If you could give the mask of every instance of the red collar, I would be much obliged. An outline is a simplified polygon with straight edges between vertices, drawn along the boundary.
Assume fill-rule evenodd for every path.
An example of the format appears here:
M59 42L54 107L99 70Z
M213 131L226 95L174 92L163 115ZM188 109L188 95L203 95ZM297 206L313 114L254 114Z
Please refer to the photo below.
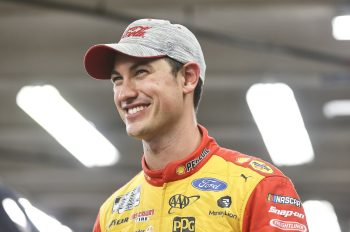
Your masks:
M211 137L209 137L207 129L200 125L198 126L202 134L202 139L200 144L197 149L185 158L181 160L178 160L168 163L164 169L156 170L152 170L148 169L144 156L142 159L142 166L144 173L146 179L149 184L156 186L161 186L165 183L178 180L183 179L191 175L201 168L210 158L214 152L216 152L219 148L215 140Z

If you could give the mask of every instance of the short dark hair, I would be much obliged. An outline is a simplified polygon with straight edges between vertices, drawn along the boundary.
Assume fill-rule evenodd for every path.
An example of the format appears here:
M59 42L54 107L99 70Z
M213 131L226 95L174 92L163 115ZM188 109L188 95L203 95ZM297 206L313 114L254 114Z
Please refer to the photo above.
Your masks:
M195 110L196 110L197 112L198 108L202 93L202 89L203 83L201 79L199 78L196 88L195 88L193 101ZM180 71L184 64L180 62L169 57L165 57L164 59L168 62L171 67L171 71L174 76L176 76L179 71Z

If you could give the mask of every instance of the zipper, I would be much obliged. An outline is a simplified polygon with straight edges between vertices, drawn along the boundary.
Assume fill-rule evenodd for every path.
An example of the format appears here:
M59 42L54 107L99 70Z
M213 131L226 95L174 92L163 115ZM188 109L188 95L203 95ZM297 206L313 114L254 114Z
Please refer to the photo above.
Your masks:
M156 231L161 232L161 227L162 229L165 220L163 220L164 215L164 211L165 212L167 211L163 208L165 208L165 203L164 205L166 192L167 184L168 183L164 183L162 187L161 201L159 217L158 230Z

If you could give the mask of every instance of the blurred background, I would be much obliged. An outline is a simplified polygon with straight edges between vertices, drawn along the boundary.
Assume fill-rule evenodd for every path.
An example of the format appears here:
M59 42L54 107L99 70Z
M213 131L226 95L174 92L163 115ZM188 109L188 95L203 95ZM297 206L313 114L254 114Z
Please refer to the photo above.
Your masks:
M101 203L112 193L140 171L141 143L126 136L124 127L116 112L113 101L112 84L108 81L97 81L88 77L83 66L83 58L87 48L94 44L117 42L126 27L132 20L140 18L162 18L188 26L197 35L205 55L207 66L207 78L204 87L204 93L198 113L199 123L206 126L221 146L259 157L275 164L292 179L302 200L326 202L326 208L333 209L334 214L322 217L319 212L317 225L334 220L339 222L338 229L324 230L330 232L350 232L350 44L349 38L350 22L343 28L336 24L335 17L350 14L350 2L343 0L280 0L193 0L189 1L131 0L21 0L2 1L0 5L0 182L7 193L11 190L11 194L0 194L3 209L0 216L14 221L19 231L34 231L33 225L23 224L24 216L20 219L9 216L10 207L16 205L28 215L33 207L51 216L60 229L48 230L36 225L37 231L90 231ZM106 151L98 149L91 155L107 161L95 164L91 161L79 161L24 110L24 105L39 102L45 114L56 120L56 125L65 120L60 111L52 113L43 100L47 100L52 108L59 106L43 94L30 98L24 86L41 86L45 85L67 101L111 143ZM302 160L283 163L283 158L273 158L273 145L264 134L258 114L254 114L254 96L261 100L258 104L276 103L262 107L277 128L269 128L277 133L284 157L298 157ZM63 132L73 140L82 138L74 129ZM82 147L94 146L94 140L82 139ZM294 134L295 122L300 122L302 135ZM300 111L294 115L285 106L292 106ZM1 231L17 231L6 227L2 227ZM20 104L20 99L30 99L27 103ZM284 96L292 102L282 102ZM300 144L307 144L305 150ZM112 157L111 163L106 162Z

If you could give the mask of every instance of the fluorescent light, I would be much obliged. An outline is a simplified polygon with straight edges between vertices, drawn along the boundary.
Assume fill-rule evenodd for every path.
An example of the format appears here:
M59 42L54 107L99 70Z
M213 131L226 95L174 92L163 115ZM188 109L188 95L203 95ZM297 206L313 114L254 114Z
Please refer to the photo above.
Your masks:
M72 230L68 227L64 225L62 225L59 221L40 210L32 205L27 199L21 198L20 197L19 201L24 208L27 215L32 222L39 231L40 232L49 232L53 231L58 232L72 232Z
M119 152L113 145L72 107L60 94L56 88L50 85L45 85L43 86L25 86L17 93L17 105L21 108L49 133L76 158L87 167L112 165L117 162L119 156Z
M313 149L300 112L296 101L293 92L290 87L282 83L275 83L273 84L255 84L250 87L246 95L247 103L256 122L272 160L277 165L298 165L312 161L314 157Z
M3 198L2 204L5 211L11 220L18 225L23 229L27 228L27 220L24 213L23 212L18 205L13 199L9 198L5 198L4 200Z
M334 101L330 101L324 104L323 108L323 112L326 117L329 118L333 118L339 116L350 116L350 100L332 100Z
M311 200L303 203L304 208L309 228L309 232L341 232L339 224L333 207L330 203L326 201L321 201Z
M341 15L343 16L338 16L333 18L332 22L333 36L336 40L350 40L350 15Z

